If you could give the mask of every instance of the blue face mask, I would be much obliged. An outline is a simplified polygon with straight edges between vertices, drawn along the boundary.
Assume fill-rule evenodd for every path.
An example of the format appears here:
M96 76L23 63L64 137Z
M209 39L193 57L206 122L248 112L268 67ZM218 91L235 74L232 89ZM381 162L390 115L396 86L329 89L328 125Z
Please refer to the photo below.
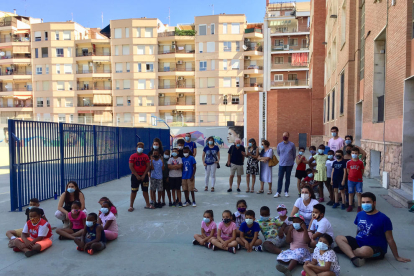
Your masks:
M247 144L249 145L250 148L252 145L252 143Z
M315 150L310 150L310 152L313 156L316 152Z
M317 248L318 246L319 250L325 251L329 249L328 245L326 245L326 244L322 242L318 242L316 245Z
M240 147L240 144L236 144L236 147Z
M144 149L142 148L137 148L137 152L139 153L143 153Z
M214 141L210 141L212 140L208 141L209 145L213 145Z
M159 146L155 146L154 144L153 149L159 149Z
M264 149L264 146L262 145L259 147L262 149Z
M74 193L75 191L75 189L73 188L69 188L66 190L70 193Z
M332 159L333 157L333 155L328 155L328 159Z
M185 140L188 141L190 140L190 137L185 137Z
M345 144L348 145L352 143L352 141L350 140L345 140Z
M308 174L308 177L312 178L313 177L313 173L309 173L311 174Z
M263 221L268 221L269 219L269 217L266 217L260 216L260 220Z
M352 158L355 159L359 156L356 154L351 154Z
M301 224L299 223L293 223L293 227L297 230L301 229Z
M373 208L371 203L362 203L361 208L362 206L362 209L366 212L370 212L374 209Z
M172 155L174 157L178 155L176 152L173 152Z
M303 151L299 151L299 155L303 156L302 155L305 153Z
M331 133L333 137L336 137L337 135L337 133L335 132L333 132Z
M203 218L203 220L205 223L209 223L210 221L210 219L208 218Z
M92 227L94 223L93 221L86 221L86 226L88 227Z
M28 208L29 210L33 208L33 206L29 206Z
M101 208L100 210L103 214L107 214L109 211L109 209L107 208Z
M324 152L324 150L322 149L318 149L318 153L321 154L325 153Z

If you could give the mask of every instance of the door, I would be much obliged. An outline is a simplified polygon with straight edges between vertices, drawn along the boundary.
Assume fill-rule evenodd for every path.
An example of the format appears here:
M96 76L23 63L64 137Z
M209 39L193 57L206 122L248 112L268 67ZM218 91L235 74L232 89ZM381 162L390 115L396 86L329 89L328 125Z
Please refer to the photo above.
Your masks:
M89 90L89 82L88 81L84 81L83 88L83 90Z
M103 50L103 55L105 56L109 56L110 54L109 48L108 47L104 47Z
M165 62L164 65L164 72L169 72L170 70L170 63L169 62Z
M187 44L186 43L185 48L186 53L191 53L193 51L192 46L193 45Z
M164 82L164 88L166 89L170 88L170 80L169 79L165 79Z
M163 45L163 53L170 53L171 52L170 47L170 45Z
M109 81L105 81L104 84L105 91L106 90L111 90L111 83Z
M26 83L27 92L28 91L32 91L32 83Z
M257 62L255 60L251 60L250 63L250 67L249 65L248 69L258 69L256 66Z
M193 67L191 62L186 62L185 68L186 66L186 71L192 71L192 67Z
M299 133L299 147L303 147L306 148L307 144L307 133Z
M186 79L186 88L192 88L193 86L193 79Z
M171 97L168 96L164 97L164 104L165 106L169 106L170 104L170 98Z
M88 64L83 64L83 65L82 69L83 73L89 73L89 69Z
M82 55L84 56L88 56L88 48L82 48Z
M7 106L9 107L13 107L13 98L8 98L7 101Z
M110 73L111 72L110 68L110 64L104 64L104 72L106 73Z
M194 105L193 100L193 96L186 96L185 99L186 105Z

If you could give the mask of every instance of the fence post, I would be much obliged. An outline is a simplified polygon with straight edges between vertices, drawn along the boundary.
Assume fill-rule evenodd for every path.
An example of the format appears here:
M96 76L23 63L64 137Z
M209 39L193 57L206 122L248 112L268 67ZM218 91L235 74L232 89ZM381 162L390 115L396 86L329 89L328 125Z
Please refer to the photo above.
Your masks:
M96 127L97 126L93 125L93 138L94 156L94 186L97 186L97 153L97 136Z
M15 151L16 142L12 135L15 131L15 124L14 120L9 119L8 122L8 129L9 151L9 159L10 181L10 191L11 207L11 211L15 211L18 207L17 192L17 180L16 173L14 165L16 160Z
M65 190L65 183L64 160L64 138L63 123L59 122L58 124L59 128L59 141L60 159L60 165L61 183L61 189L60 193L62 194Z
M117 173L116 172L117 176L117 179L120 179L120 171L119 173L120 167L120 163L119 165L120 159L120 134L119 127L116 127L116 138L117 146L116 144L117 148L117 171L116 169Z

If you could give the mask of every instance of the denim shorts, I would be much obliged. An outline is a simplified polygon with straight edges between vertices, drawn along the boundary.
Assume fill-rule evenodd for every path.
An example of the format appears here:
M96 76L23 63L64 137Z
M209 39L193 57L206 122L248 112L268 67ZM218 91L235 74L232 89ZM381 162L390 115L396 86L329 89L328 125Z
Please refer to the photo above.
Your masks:
M351 194L355 193L355 189L357 193L362 193L363 191L362 186L363 188L363 182L356 182L348 180L348 193L353 193Z

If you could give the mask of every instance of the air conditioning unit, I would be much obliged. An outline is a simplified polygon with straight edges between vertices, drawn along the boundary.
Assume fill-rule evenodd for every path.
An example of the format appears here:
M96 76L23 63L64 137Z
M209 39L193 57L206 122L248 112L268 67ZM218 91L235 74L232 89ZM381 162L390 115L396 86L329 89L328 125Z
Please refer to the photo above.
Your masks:
M159 95L160 99L161 98L165 97L165 94L161 93Z
M283 48L285 50L289 50L289 45L284 45Z
M252 57L248 56L243 57L247 60L251 60L249 59Z
M249 74L245 74L244 77L245 78L249 78L251 76Z
M181 92L179 95L179 98L183 98L184 96L183 92L182 94Z
M180 76L178 77L178 81L180 81L184 80L184 77Z
M178 111L178 114L181 115L182 115L183 112L182 111Z
M250 42L250 39L248 38L245 39L246 42Z
M184 61L181 60L177 61L178 66L179 65L182 65L184 63L182 62Z
M172 41L172 45L175 45L176 43L176 41Z
M172 46L172 49L175 49L176 47L176 45L174 43Z
M178 112L176 110L172 110L172 113L175 114Z

